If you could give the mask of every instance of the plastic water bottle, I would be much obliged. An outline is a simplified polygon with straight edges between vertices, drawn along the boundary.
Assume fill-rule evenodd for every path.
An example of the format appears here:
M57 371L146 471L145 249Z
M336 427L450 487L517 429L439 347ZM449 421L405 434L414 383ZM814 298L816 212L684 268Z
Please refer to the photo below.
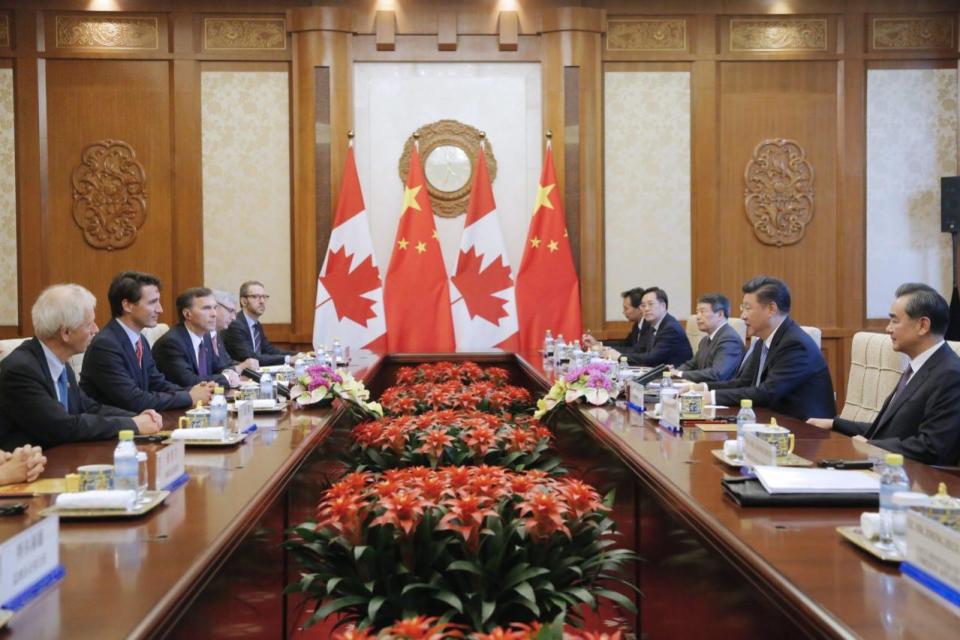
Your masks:
M333 343L331 358L332 360L332 367L337 368L345 364L343 356L343 352L341 344L336 338Z
M664 417L666 407L669 402L676 402L678 399L678 388L674 385L669 371L664 371L661 380L659 393L660 405L660 415ZM679 424L669 426L671 431L678 430L682 431ZM661 421L662 426L665 421Z
M227 403L224 394L224 390L222 386L217 386L214 391L214 395L209 405L210 413L210 427L225 427L227 423Z
M275 400L275 392L273 378L269 373L265 373L261 376L260 385L260 399L267 400Z
M903 458L902 454L888 453L885 457L885 465L881 477L879 498L881 522L881 531L880 538L882 543L890 544L904 537L906 530L906 516L904 508L894 504L892 499L895 492L910 492L910 483L903 466Z
M303 377L306 373L306 364L302 358L297 358L294 363L294 374L297 379Z
M114 452L114 488L118 490L128 490L139 491L139 465L137 457L137 450L133 440L134 434L133 430L121 430L119 434L119 442Z
M562 334L558 334L554 347L554 357L555 365L559 366L563 361L565 354L566 348L566 344Z
M546 332L543 345L543 357L546 358L552 357L554 352L554 339L551 330L547 328Z
M740 403L741 407L737 415L737 446L739 457L743 459L744 453L744 436L745 432L744 427L747 424L756 423L756 415L752 407L752 399L742 399Z

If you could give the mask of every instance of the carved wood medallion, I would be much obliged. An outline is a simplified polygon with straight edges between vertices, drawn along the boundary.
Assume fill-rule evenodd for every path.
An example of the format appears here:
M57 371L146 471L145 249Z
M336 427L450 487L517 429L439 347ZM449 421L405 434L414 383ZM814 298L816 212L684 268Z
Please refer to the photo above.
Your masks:
M948 15L933 16L912 16L884 18L874 18L872 24L872 46L874 50L929 50L954 48L954 33L955 17Z
M606 37L608 50L615 51L686 51L688 47L687 40L686 19L610 19L608 23L608 28Z
M137 232L145 222L147 211L147 196L144 169L131 146L123 141L103 140L90 145L83 150L81 162L72 172L73 198L73 218L83 233L85 241L93 248L109 250L125 248L134 242Z
M827 20L818 18L814 19L804 18L756 18L754 19L731 19L729 24L730 34L730 51L827 51Z
M814 206L813 169L805 156L805 152L797 141L781 139L767 139L758 144L745 171L745 210L758 239L765 244L779 246L794 244L803 238L806 226L813 220Z
M204 33L203 49L208 50L282 50L286 48L286 30L284 18L238 17L205 17L203 21Z
M420 157L423 162L427 188L435 214L444 217L455 217L465 213L469 199L478 150L482 142L491 182L496 179L497 165L489 139L481 138L481 133L478 129L455 120L441 120L418 128ZM415 139L412 134L405 143L398 167L401 180L406 185L410 157Z
M159 23L157 17L93 17L77 15L58 15L55 22L56 30L55 48L113 49L141 49L154 50L159 47Z

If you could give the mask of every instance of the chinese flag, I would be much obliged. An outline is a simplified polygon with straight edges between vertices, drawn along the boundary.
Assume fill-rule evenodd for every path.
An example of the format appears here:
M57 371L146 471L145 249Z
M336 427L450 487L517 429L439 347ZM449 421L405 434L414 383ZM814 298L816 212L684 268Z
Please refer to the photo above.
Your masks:
M367 349L382 354L385 347L385 330L380 273L373 251L373 245L351 144L345 162L340 194L325 260L318 277L313 344L316 349L323 345L329 347L335 339L354 349Z
M514 284L494 199L482 144L479 151L456 271L451 280L452 312L458 351L516 351L518 344L518 324L515 300Z
M531 354L541 347L547 329L551 330L555 337L562 334L567 341L579 339L582 329L579 286L566 229L564 213L556 179L551 147L548 142L545 161L526 243L516 282L516 296L520 333L520 348L523 353Z
M392 253L384 284L384 303L386 314L388 352L455 352L455 342L451 311L448 280L418 151L415 144L410 160L407 182L404 192L402 209Z

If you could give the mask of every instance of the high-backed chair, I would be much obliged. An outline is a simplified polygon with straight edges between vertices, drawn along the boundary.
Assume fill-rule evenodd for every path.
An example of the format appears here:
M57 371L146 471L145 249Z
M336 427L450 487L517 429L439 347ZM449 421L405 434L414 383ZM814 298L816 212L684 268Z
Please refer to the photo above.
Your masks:
M894 351L889 335L883 333L859 332L853 336L851 351L851 361L844 405L840 417L861 422L871 422L875 418L887 397L896 387L908 360L906 356Z
M800 326L814 341L818 348L822 348L822 332L819 328L811 326Z
M22 343L30 338L14 338L12 339L8 339L0 340L0 362Z
M151 348L157 340L167 332L169 331L169 325L162 323L158 323L155 327L142 330L142 335L147 339L148 343Z
M688 317L686 324L685 331L694 353L697 351L700 342L706 334L699 330L696 321L696 313ZM743 320L739 318L730 318L729 323L737 332L744 342L746 338L746 326Z

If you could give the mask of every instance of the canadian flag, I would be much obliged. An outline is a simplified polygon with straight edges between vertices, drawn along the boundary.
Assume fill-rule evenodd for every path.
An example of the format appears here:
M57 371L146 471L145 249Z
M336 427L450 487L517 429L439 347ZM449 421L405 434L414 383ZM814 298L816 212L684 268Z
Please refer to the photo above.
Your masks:
M329 346L336 340L353 349L366 349L382 354L386 352L386 329L383 304L383 292L379 270L374 255L368 220L355 163L352 141L345 162L339 199L326 255L318 278L313 341L314 347Z
M451 280L452 314L458 351L490 351L495 350L516 351L518 347L518 327L514 284L494 199L482 144L475 172L456 271Z

